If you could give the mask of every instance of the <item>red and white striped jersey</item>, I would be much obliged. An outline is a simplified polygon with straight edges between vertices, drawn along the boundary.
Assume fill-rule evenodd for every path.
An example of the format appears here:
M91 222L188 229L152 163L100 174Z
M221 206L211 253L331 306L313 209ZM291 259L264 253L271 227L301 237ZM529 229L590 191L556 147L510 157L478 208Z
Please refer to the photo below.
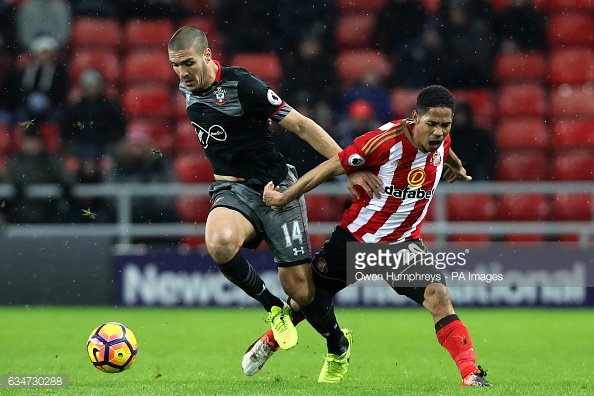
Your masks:
M339 153L339 158L343 167L348 173L364 169L370 170L384 182L384 192L381 198L369 198L366 193L360 194L363 199L359 200L354 199L350 208L345 211L340 225L351 232L357 240L367 243L385 243L416 239L420 238L421 229L432 198L441 177L445 160L449 152L451 141L449 134L436 152L423 153L413 144L411 133L415 121L404 119L390 122L374 130L356 138L352 144Z

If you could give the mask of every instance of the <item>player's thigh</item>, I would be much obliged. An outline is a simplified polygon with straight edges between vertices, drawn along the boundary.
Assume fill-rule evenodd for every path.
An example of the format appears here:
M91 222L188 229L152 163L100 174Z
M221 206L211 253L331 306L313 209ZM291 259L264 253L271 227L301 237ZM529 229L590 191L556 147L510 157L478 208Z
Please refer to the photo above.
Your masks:
M206 222L205 233L205 238L207 246L211 245L228 244L235 245L240 247L246 242L256 237L256 232L251 222L245 218L243 214L236 210L230 208L218 206L212 209L209 214Z

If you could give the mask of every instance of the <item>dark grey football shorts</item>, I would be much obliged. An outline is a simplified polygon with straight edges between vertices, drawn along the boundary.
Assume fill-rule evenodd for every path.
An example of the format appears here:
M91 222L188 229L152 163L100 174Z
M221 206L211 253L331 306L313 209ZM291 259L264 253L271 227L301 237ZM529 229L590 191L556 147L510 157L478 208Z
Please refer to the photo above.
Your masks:
M291 202L280 211L274 211L263 202L261 189L250 187L250 183L241 183L222 181L217 181L210 186L209 192L211 196L212 208L219 207L224 207L238 211L251 222L257 234L256 239L247 242L244 247L254 249L259 246L264 239L272 252L276 265L280 267L288 267L311 262L311 248L309 235L305 200L303 196ZM288 176L280 185L280 192L284 191L297 180L297 174L294 166L288 165Z

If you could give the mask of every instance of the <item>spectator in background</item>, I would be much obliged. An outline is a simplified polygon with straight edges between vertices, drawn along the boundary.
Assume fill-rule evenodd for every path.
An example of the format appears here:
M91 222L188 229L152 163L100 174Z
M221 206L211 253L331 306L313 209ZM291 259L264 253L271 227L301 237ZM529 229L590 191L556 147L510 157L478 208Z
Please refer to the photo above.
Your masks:
M338 118L342 119L348 116L349 108L352 103L357 100L363 99L369 102L374 110L374 118L379 120L394 119L391 104L390 92L379 70L373 67L367 67L359 80L347 88L340 99L337 114Z
M546 16L536 11L532 5L530 0L512 0L507 6L494 15L494 28L498 42L497 48L501 52L509 52L530 51L535 50L540 51L546 49L546 37L547 21Z
M494 47L493 33L489 26L488 21L475 14L471 5L463 0L452 0L447 8L441 16L443 22L446 46L449 56L448 62L444 66L442 70L442 84L455 88L473 88L486 86L493 83L493 65L495 52Z
M217 8L215 15L217 28L224 37L225 47L224 51L227 55L239 52L278 51L284 48L284 39L281 33L279 18L281 5L278 0L263 0L248 2L244 0L219 0L216 4Z
M495 142L494 138L490 132L479 126L475 122L471 105L465 102L457 103L452 127L455 137L452 141L452 148L455 152L460 154L464 168L471 174L474 180L494 180L496 170L497 160Z
M16 70L9 80L6 92L8 109L13 113L13 121L25 121L35 119L39 121L49 120L54 121L60 120L63 115L63 107L69 90L68 73L66 66L57 60L58 44L54 38L49 36L43 36L35 39L31 45L31 58L22 69Z
M16 18L17 32L17 37L21 48L31 48L35 40L41 36L48 36L53 37L57 44L57 48L61 48L67 44L70 38L72 17L69 2L60 0L29 0L18 6Z
M80 196L72 199L70 207L65 220L68 223L106 223L115 221L115 216L114 212L106 199L92 196ZM102 182L102 173L100 161L93 158L89 158L79 161L75 176L76 183L85 184L96 184Z
M400 49L396 69L392 79L395 86L409 88L419 88L434 84L443 84L443 69L448 59L448 52L437 21L433 21L428 23L422 34L418 37L407 43Z
M112 166L107 172L105 181L116 183L160 183L177 182L170 158L164 154L155 150L155 144L149 134L141 128L128 130L125 136L115 148ZM133 199L133 206L132 215L134 223L143 223L176 222L180 220L176 214L174 206L176 197L158 196L138 197Z
M71 179L65 171L61 160L45 150L43 139L36 125L32 124L26 130L22 139L19 152L10 156L6 160L6 167L2 182L14 185L16 193L11 199L7 199L7 217L9 222L22 224L33 223L50 223L63 221L69 207ZM33 198L26 195L26 187L42 183L50 183L57 184L63 188L62 196L48 198L47 196Z
M374 110L372 104L362 98L351 103L349 107L349 112L347 118L339 122L333 134L333 136L337 142L342 147L346 147L351 144L355 138L369 131L376 129L380 124L374 117Z
M279 0L280 7L279 22L281 34L285 42L283 49L283 53L297 51L304 37L304 32L316 32L317 39L324 52L334 53L334 46L335 40L337 12L335 2L337 0Z
M422 34L427 17L427 12L422 2L417 0L388 0L381 10L377 14L373 35L373 43L383 52L392 58L397 59L400 48L407 42L414 40Z
M302 104L308 107L308 111L313 119L325 129L331 129L332 123L332 112L335 107L340 90L333 52L326 51L323 46L321 34L317 29L304 35L298 45L297 51L284 58L283 65L283 72L280 87L288 103Z
M126 127L126 118L120 105L115 101L107 98L105 80L99 71L89 68L84 71L79 80L81 96L80 100L66 108L65 115L61 128L62 138L66 151L81 158L92 158L97 159L111 152L116 143L124 136Z

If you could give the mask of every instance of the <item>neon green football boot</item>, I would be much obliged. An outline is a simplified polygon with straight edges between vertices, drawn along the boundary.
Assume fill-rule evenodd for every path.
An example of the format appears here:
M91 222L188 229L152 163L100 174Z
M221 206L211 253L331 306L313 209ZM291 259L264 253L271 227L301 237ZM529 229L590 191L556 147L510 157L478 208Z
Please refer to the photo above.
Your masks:
M282 308L277 306L273 306L266 321L270 324L274 337L280 348L285 350L293 348L298 343L298 334L296 329L292 322L291 309L286 303Z
M348 342L348 350L339 356L330 353L325 356L325 361L319 376L318 382L329 383L337 383L341 381L347 372L348 370L353 339L353 334L351 330L343 328L342 331Z

